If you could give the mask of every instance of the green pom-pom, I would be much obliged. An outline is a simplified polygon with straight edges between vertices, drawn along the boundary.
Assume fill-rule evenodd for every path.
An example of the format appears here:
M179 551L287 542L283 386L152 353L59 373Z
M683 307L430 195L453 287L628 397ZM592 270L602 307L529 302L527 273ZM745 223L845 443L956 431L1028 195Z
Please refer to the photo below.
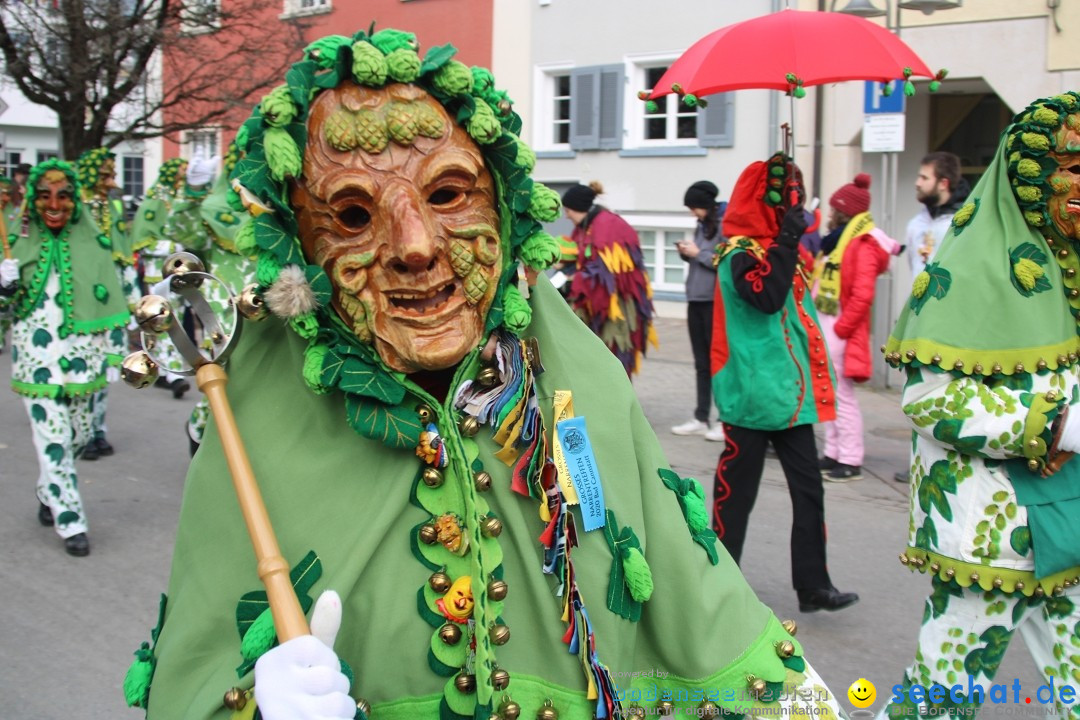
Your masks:
M1039 187L1033 186L1020 186L1015 189L1016 196L1022 201L1028 203L1032 203L1039 202L1042 197L1042 193Z
M272 647L276 639L275 631L271 611L267 607L247 629L242 639L240 651L243 658L249 662L257 659Z
M410 49L400 48L387 55L386 59L388 75L394 81L405 83L413 82L419 75L422 62L416 52Z
M314 312L307 312L293 317L289 320L289 324L296 333L305 339L311 340L315 338L318 332L319 327L317 319Z
M883 96L888 97L892 95L893 89L892 82L884 84L882 88L882 92Z
M1021 176L1027 178L1036 178L1041 174L1042 169L1038 162L1029 158L1023 158L1017 165L1017 173Z
M554 237L545 232L538 232L526 239L519 250L520 259L530 268L539 271L545 270L558 261L561 254L560 246Z
M522 167L527 174L532 172L535 166L536 158L534 151L523 141L517 138L516 148L517 146L516 160L517 164Z
M941 86L941 82L937 80L932 80L929 85L929 91L933 93L938 91Z
M683 102L687 107L692 108L697 107L698 103L698 99L695 95L691 94L687 94L682 98Z
M659 107L656 101L652 100L648 100L645 105L646 113L651 114L655 114L659 112Z
M153 672L153 665L148 643L144 642L140 648L134 653L136 658L128 668L123 681L123 690L126 702L129 707L135 707L146 708Z
M98 243L102 248L107 249L112 249L112 242L110 237L104 234L99 234L96 239Z
M531 322L531 308L516 286L510 284L506 289L503 300L504 308L503 325L511 332L515 334L521 334L527 329Z
M291 122L297 116L296 107L293 102L287 85L281 85L263 97L260 103L260 108L263 118L269 126L278 128L283 127Z
M234 241L238 254L246 257L250 257L254 255L257 249L255 237L255 222L249 218L238 230L235 236Z
M469 68L459 61L451 60L434 73L433 80L434 87L443 94L452 96L466 94L471 91L473 84L473 76Z
M258 253L256 268L256 278L260 285L264 287L270 287L276 281L281 270L281 263L272 253L266 251Z
M774 190L770 190L767 194L767 199L770 203L775 205L780 203L782 199L780 193Z
M914 96L915 92L915 88L913 83L909 80L905 80L904 85L904 92L905 96L910 97Z
M271 176L279 182L288 177L296 177L301 174L302 166L302 159L299 149L293 139L283 128L271 127L264 134L264 146L266 159L270 170Z
M623 555L624 580L633 599L639 602L645 602L650 598L653 591L653 581L650 569L646 560L641 551L636 548L629 548Z
M410 51L415 54L419 47L419 44L414 33L393 29L385 29L377 32L370 37L370 43L386 55L402 49Z
M794 98L802 98L806 96L806 92L803 86L800 85L795 87L794 94Z
M109 293L105 286L101 284L95 284L93 287L93 293L95 298L100 302L105 303L108 299Z
M704 531L709 525L709 516L705 506L703 486L695 479L690 478L690 491L684 497L687 525L694 534Z
M385 83L388 71L386 59L381 51L366 41L360 41L353 44L353 56L352 73L355 79L359 84L376 87L380 87Z
M325 358L330 349L325 344L312 343L305 349L302 373L304 379L309 388L317 394L327 394L331 389L321 384L320 379Z
M467 123L467 131L478 143L485 145L494 142L502 134L502 128L492 109L484 100L477 98L475 102L475 110Z
M558 193L541 183L534 182L531 193L528 214L539 222L554 222L559 218L561 203Z
M327 69L334 65L339 48L351 44L351 38L339 35L332 35L321 38L310 44L305 49L305 53L311 60L315 61L320 68Z
M1050 147L1050 142L1048 137L1039 133L1032 133L1029 132L1020 134L1021 139L1024 145L1030 149L1035 151L1044 152L1048 151Z

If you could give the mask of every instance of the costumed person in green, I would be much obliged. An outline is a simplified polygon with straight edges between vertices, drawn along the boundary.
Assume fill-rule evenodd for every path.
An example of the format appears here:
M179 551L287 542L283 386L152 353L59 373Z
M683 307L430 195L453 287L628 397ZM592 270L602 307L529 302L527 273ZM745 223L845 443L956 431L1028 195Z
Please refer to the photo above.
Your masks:
M118 187L115 182L115 154L102 146L85 152L76 161L83 204L101 234L109 239L113 258L129 311L133 310L141 295L139 288L134 254L124 218L123 204L120 200L110 197L110 192ZM108 385L96 393L94 400L93 440L86 445L80 457L85 460L93 460L114 454L114 449L106 438L106 422ZM115 328L102 337L110 354L121 357L128 353L127 334L123 328Z
M306 635L278 645L241 517L224 476L226 463L213 420L188 474L168 596L162 600L159 622L125 679L126 698L156 718L250 717L255 702L263 718L610 718L647 709L715 714L766 709L837 717L840 708L807 663L792 632L758 601L709 529L700 483L671 472L618 360L585 328L543 275L531 288L519 281L519 263L534 277L556 261L560 249L540 225L558 218L559 196L529 177L536 157L518 137L521 121L488 71L454 62L452 46L433 47L421 59L412 33L385 30L317 40L239 131L236 191L254 217L237 235L238 252L257 255L257 281L274 317L248 328L230 362L229 395L282 550L294 564L294 587L320 639Z
M777 153L767 162L754 162L741 173L722 221L722 233L728 240L717 248L718 281L715 292L711 357L714 395L726 440L715 474L713 528L736 562L740 559L763 470L766 447L772 443L783 468L794 510L790 544L792 579L802 612L843 609L858 601L856 593L839 591L833 586L827 566L823 483L818 464L813 424L835 418L835 383L828 353L809 292L806 265L809 255L799 244L807 226L802 204L805 193L800 170L783 153Z
M166 224L166 234L187 249L198 254L203 258L207 271L222 280L224 284L206 282L203 287L205 297L218 317L226 317L230 304L230 291L239 292L255 280L253 258L240 255L236 249L236 235L247 214L230 208L227 199L230 189L228 177L239 159L239 151L233 142L224 160L224 170L209 187L187 184L184 197L175 204ZM199 400L186 425L190 449L193 455L200 443L209 415L209 407L205 396Z
M138 208L132 222L132 247L139 255L143 270L144 291L149 292L152 287L163 280L163 263L171 254L183 250L182 246L169 237L165 230L166 223L174 205L181 197L189 165L187 159L173 158L162 163L157 179ZM175 371L183 367L183 362L179 354L171 343L162 343L155 351L155 355L161 362L161 374L157 382L158 386L172 391L174 398L180 399L190 388L190 383Z
M126 325L130 317L113 262L110 239L97 228L81 201L75 169L67 163L51 159L33 168L28 181L27 205L30 222L29 236L17 238L11 249L15 260L5 260L0 275L0 308L14 317L12 332L12 389L22 397L28 412L40 470L37 486L40 522L55 526L69 554L83 557L89 553L85 512L77 486L75 458L92 439L95 395L107 384L107 373L122 357L110 353L105 337Z
M21 228L21 206L13 201L14 182L5 176L0 176L0 211L4 223L2 231L5 243L10 244L17 236ZM10 327L10 316L0 313L0 353L5 347L7 334Z
M1074 684L1080 675L1080 588L1080 462L1070 456L1080 450L1077 356L1080 349L1080 94L1071 92L1034 102L1017 115L1003 134L995 157L953 222L937 253L913 282L912 293L885 348L887 361L907 371L902 408L913 424L911 512L908 546L900 556L902 564L931 575L932 591L926 603L915 662L907 670L888 708L892 716L906 715L926 699L907 692L913 684L945 686L936 705L948 708L976 706L993 697L991 683L1015 632L1020 631L1046 683ZM1052 690L1055 715L1080 717L1080 705ZM983 685L982 694L970 691L971 682Z

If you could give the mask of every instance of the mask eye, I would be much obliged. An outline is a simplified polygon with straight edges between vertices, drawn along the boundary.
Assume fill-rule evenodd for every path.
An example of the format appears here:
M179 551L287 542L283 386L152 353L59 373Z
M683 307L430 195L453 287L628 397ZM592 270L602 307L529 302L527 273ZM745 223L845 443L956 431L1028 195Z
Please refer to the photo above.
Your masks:
M1080 174L1080 164L1074 164L1067 168L1068 172L1075 174Z
M337 218L340 223L347 228L354 231L360 231L367 227L371 220L371 215L364 207L357 205L351 205L344 208L337 213Z
M437 206L443 206L452 204L462 196L461 191L451 188L441 188L433 192L427 201L432 205Z

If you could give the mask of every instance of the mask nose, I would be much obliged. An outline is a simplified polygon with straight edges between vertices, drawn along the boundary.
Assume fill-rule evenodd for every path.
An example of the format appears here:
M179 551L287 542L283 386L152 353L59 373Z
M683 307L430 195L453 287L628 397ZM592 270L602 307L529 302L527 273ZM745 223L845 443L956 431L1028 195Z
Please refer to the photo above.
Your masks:
M392 237L389 244L392 251L389 266L401 274L426 272L434 269L440 245L430 214L423 200L414 188L397 185L389 190L387 201L390 209Z

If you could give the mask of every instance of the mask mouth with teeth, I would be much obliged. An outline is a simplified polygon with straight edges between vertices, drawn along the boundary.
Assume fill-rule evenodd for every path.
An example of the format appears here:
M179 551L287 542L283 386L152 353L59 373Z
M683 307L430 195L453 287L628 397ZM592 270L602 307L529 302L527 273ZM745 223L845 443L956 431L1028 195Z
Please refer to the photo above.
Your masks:
M75 179L59 168L44 168L33 180L32 184L28 183L33 190L32 206L36 214L47 228L55 233L59 232L73 219L77 206L77 189Z

